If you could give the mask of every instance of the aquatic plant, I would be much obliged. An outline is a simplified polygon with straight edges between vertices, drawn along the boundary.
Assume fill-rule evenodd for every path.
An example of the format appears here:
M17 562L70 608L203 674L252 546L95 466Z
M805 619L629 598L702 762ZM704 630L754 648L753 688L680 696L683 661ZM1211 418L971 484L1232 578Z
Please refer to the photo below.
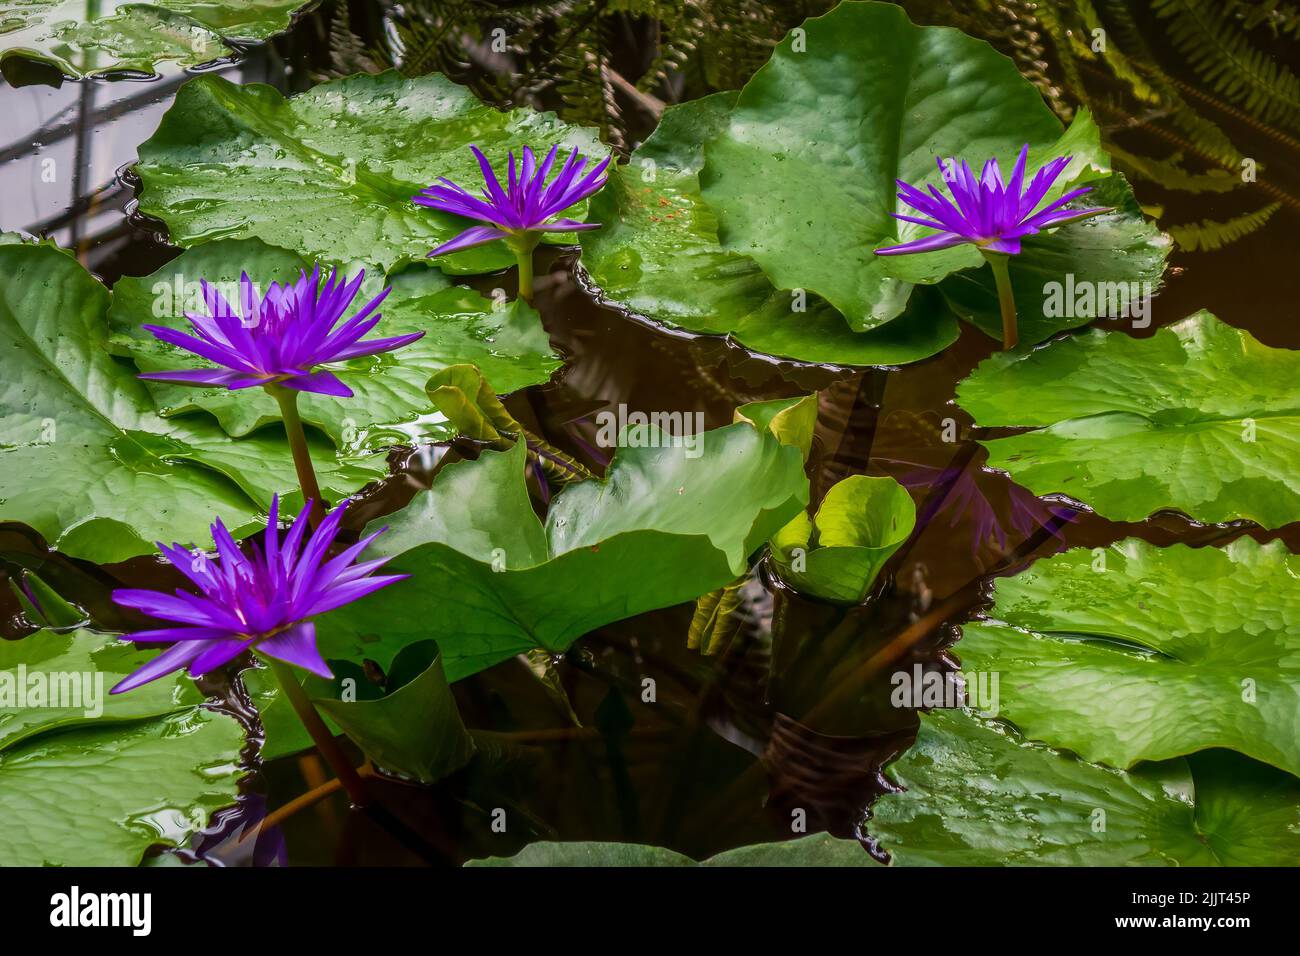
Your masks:
M983 255L995 277L1003 324L1003 349L1013 348L1018 342L1016 307L1006 258L1021 253L1021 239L1044 230L1112 211L1110 207L1068 208L1069 202L1091 191L1088 186L1072 189L1039 208L1058 178L1070 164L1071 156L1058 156L1037 170L1026 185L1025 178L1029 144L1023 145L1008 181L1004 182L996 157L987 160L977 178L966 160L936 160L953 198L947 198L932 184L925 191L898 178L899 199L922 215L891 213L897 219L940 231L903 244L876 248L876 255L901 255L929 252L967 243L973 244Z
M544 234L597 229L600 223L582 222L568 218L551 218L592 196L606 184L610 155L588 170L589 160L574 148L551 183L545 182L555 163L559 146L553 145L539 166L531 148L525 145L518 168L514 152L509 153L507 186L503 189L495 171L478 146L470 147L479 165L485 184L481 199L445 177L413 197L415 204L486 223L470 228L428 252L429 258L502 240L517 259L519 296L531 303L533 295L532 254Z

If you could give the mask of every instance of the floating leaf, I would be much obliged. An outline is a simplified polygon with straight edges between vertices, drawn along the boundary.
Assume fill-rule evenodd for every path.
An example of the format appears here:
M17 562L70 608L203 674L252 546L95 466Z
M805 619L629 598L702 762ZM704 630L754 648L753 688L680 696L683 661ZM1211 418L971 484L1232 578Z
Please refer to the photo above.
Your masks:
M462 362L476 363L505 393L545 381L559 365L536 311L520 300L498 306L471 289L454 285L438 271L417 266L390 278L392 289L381 308L383 319L371 337L384 337L424 330L424 337L399 350L330 366L355 394L349 399L300 393L299 408L303 421L317 425L346 451L371 450L395 444L449 437L445 425L429 421L433 409L424 390L431 371ZM147 278L124 277L114 287L110 321L116 334L114 346L130 355L143 372L195 367L195 356L159 342L139 326L152 324L189 329L183 311L206 311L196 299L201 278L213 283L236 283L245 269L263 291L271 281L291 281L312 264L295 254L250 239L214 241L191 249ZM204 389L151 381L148 388L167 417L201 409L213 413L228 433L239 437L280 418L277 402L261 390ZM382 283L369 280L357 302L381 291Z
M1114 866L1127 865L1294 865L1300 856L1300 782L1284 773L1224 750L1124 771L1089 764L1041 746L1027 744L1003 724L982 721L963 711L937 710L923 716L915 745L886 771L906 792L885 794L874 805L868 828L896 865L991 866L1024 865Z
M1248 519L1271 529L1300 519L1300 472L1293 466L1300 457L1300 352L1263 346L1251 336L1202 311L1144 339L1093 330L1029 353L998 354L984 361L957 389L958 400L982 427L1035 427L1024 434L981 442L989 451L988 466L1005 471L1037 495L1064 494L1115 521L1139 521L1160 510L1177 509L1200 523Z
M127 70L150 73L162 62L193 66L233 54L231 41L261 41L288 28L294 11L308 5L302 0L152 0L148 3L88 3L81 0L0 0L0 61L13 55L46 62L72 77Z
M952 273L984 264L979 253L970 243L923 255L877 257L874 249L920 237L925 228L897 221L890 213L911 211L898 201L896 179L923 186L943 183L936 158L964 158L977 168L992 156L1009 172L1022 145L1029 144L1031 169L1060 154L1075 157L1046 199L1109 171L1091 119L1084 113L1066 133L1037 90L1010 61L987 44L951 28L918 27L894 4L843 2L827 15L805 22L802 33L788 35L740 93L729 119L707 144L700 179L703 198L717 213L723 248L755 260L778 289L805 290L825 298L858 333L876 328L903 314L914 283L935 283ZM1135 266L1124 251L1130 241L1139 245L1160 235L1139 216L1128 215L1117 231L1134 230L1111 254L1058 263L1050 250L1039 261L1071 268L1087 264L1085 279L1118 281ZM1103 253L1117 238L1114 227L1095 245ZM1066 226L1057 247L1068 245ZM1162 267L1164 251L1152 257Z
M1001 673L1000 713L1034 739L1074 751L1086 759L1122 767L1216 747L1230 748L1300 776L1300 590L1300 560L1279 541L1263 546L1246 536L1221 549L1177 544L1163 549L1129 538L1102 550L1076 549L1041 560L1017 576L998 580L989 623L966 624L957 652L968 669Z
M659 127L635 153L628 165L614 170L605 189L591 200L590 217L603 228L582 233L582 265L604 299L653 320L696 332L726 335L752 350L805 362L838 365L902 365L933 355L957 340L958 324L941 299L917 296L906 319L869 333L853 333L835 310L819 297L777 290L753 260L726 250L719 244L716 219L699 194L698 175L703 156L702 144L726 123L735 93L720 93L666 109Z
M537 149L578 147L584 155L598 156L606 152L592 131L562 123L553 115L524 108L503 112L480 102L466 89L437 74L407 79L391 71L376 75L359 75L323 83L289 99L264 84L237 85L215 76L199 77L183 85L154 135L139 147L140 212L165 221L172 243L189 246L219 238L254 237L319 261L376 266L384 273L403 261L422 261L430 250L467 227L467 220L412 204L414 194L443 176L473 190L483 177L469 146L474 143L501 169L508 151L527 144ZM438 259L439 266L454 273L494 271L515 262L501 242ZM548 234L548 241L572 242L571 234ZM581 206L568 215L581 219Z
M256 527L274 492L301 500L284 433L273 428L235 442L205 415L160 418L143 384L128 366L108 354L109 292L72 258L50 244L0 243L0 377L0 468L5 475L0 520L26 523L64 554L106 564L153 551L156 540L190 543L208 540L208 523L219 514L235 532ZM335 501L387 472L382 456L337 459L326 442L318 442L313 452L323 492Z
M317 677L308 678L307 689L320 710L348 735L378 767L430 784L465 765L474 754L474 743L465 729L445 675L437 643L427 641L408 646L398 653L388 674L388 689L385 694L368 681L362 667L352 662L334 662L335 681L329 683ZM344 698L344 680L360 692L351 703ZM375 691L362 697L368 687Z
M788 444L799 448L805 461L809 456L817 419L818 405L818 393L786 399L752 402L738 407L732 416L735 422L747 422L761 430L769 430L783 444Z
M915 525L915 504L906 489L891 478L853 475L837 483L827 491L813 518L802 512L772 538L772 558L783 580L797 591L836 602L857 603L864 601L887 559L907 540Z
M328 658L373 659L385 668L402 645L434 637L443 649L448 680L455 681L514 655L538 647L561 653L578 637L611 622L691 599L735 579L747 566L748 556L807 501L807 483L798 451L745 424L705 432L699 456L669 436L629 432L606 477L570 484L552 500L544 525L535 515L526 487L524 445L443 466L429 491L418 494L404 510L386 520L391 528L373 547L396 556L387 570L411 573L428 585L389 599L382 592L331 613L318 624L323 651Z
M698 863L689 857L664 848L646 845L599 842L541 842L530 844L514 856L467 861L466 866L515 867L668 867L693 866L720 867L843 867L873 866L877 863L856 840L838 839L823 833L785 841L747 846L723 852Z
M199 707L200 696L184 675L170 675L134 693L101 700L102 712L86 709L85 684L106 690L129 671L153 656L113 637L84 631L62 634L43 631L0 648L0 696L7 676L23 673L29 694L34 674L71 692L72 681L82 685L80 706L38 706L5 701L0 726L0 813L6 824L0 831L0 866L132 866L152 844L179 845L205 826L213 811L236 802L243 731L234 720Z

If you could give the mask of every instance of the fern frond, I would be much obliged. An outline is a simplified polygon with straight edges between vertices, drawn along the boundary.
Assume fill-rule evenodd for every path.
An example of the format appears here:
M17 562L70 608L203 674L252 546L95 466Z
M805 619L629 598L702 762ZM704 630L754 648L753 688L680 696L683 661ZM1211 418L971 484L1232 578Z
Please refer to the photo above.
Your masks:
M1196 223L1165 227L1179 247L1187 251L1212 251L1242 238L1260 229L1280 207L1282 203L1274 202L1258 210L1238 216L1222 222L1206 220Z
M1265 123L1281 123L1291 128L1300 128L1300 77L1262 50L1255 48L1241 19L1233 14L1233 5L1212 4L1204 0L1153 0L1153 9L1158 16L1168 21L1171 41L1192 67L1217 93Z

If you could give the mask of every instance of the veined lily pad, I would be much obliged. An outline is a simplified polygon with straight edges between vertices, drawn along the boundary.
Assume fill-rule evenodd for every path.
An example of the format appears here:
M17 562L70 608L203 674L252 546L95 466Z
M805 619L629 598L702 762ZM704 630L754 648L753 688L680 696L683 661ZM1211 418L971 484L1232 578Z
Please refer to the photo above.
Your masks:
M45 702L37 706L32 699L5 704L6 719L0 729L0 810L6 825L0 829L0 866L132 866L152 844L178 845L206 825L212 811L236 802L243 731L233 719L198 707L201 697L183 674L166 677L135 694L100 701L102 708L89 708L84 686L106 690L131 669L153 656L111 637L85 631L63 634L42 631L16 642L6 642L0 662L0 695L7 674L16 680L21 666L26 695L31 695L35 680L47 686ZM81 699L53 695L70 693L73 683L81 685ZM49 707L55 701L76 706Z
M735 93L721 93L668 108L658 128L634 154L629 164L612 171L609 184L591 200L590 218L603 224L601 229L582 233L582 266L607 300L653 320L695 332L726 335L751 350L805 362L847 366L902 365L933 355L955 341L959 330L955 318L940 299L918 297L906 320L868 333L851 332L838 312L817 296L778 291L754 261L723 248L719 243L716 218L700 196L698 175L703 159L702 143L726 124Z
M473 290L453 284L438 271L416 266L391 277L392 290L381 306L383 318L371 338L425 330L425 337L395 352L340 363L333 369L355 394L349 399L301 393L298 407L304 421L320 427L345 451L371 450L399 443L446 438L448 429L434 419L425 386L432 370L463 362L474 362L506 393L546 381L559 364L536 312L521 300L497 305ZM272 281L291 281L312 265L295 254L249 239L215 241L193 248L148 277L120 279L114 288L110 321L117 336L113 345L131 355L142 372L197 367L203 360L162 343L139 327L145 323L188 329L183 311L204 311L196 300L200 277L212 283L236 283L244 270L263 288ZM229 435L241 436L279 419L278 404L261 390L202 389L151 381L147 386L166 417L202 409L215 415ZM367 279L356 307L381 290L384 281Z
M916 283L932 284L957 271L984 265L978 251L970 244L918 255L878 257L875 248L915 239L928 229L892 219L891 212L916 214L897 199L897 178L921 186L943 183L936 159L964 158L977 168L992 156L1008 171L1022 145L1029 144L1031 169L1060 154L1074 158L1046 199L1109 173L1107 160L1090 117L1084 111L1066 133L1036 90L1007 59L985 43L953 29L914 26L898 5L848 1L787 37L745 87L718 135L707 143L700 179L704 201L716 211L723 248L755 260L778 289L801 290L824 297L858 333L877 328L903 314ZM1170 242L1143 219L1126 185L1116 177L1107 199L1122 200L1124 208L1089 225L1066 226L1057 237L1034 237L1013 261L1013 280L1022 303L1022 339L1036 342L1056 330L1085 323L1097 314L1043 317L1043 275L1062 280L1067 272L1089 281L1158 283ZM958 286L955 297L961 315L996 333L997 302Z
M68 255L51 245L5 242L0 245L0 382L0 469L5 474L0 520L26 523L64 554L107 564L152 551L156 540L207 541L209 522L219 514L235 532L256 527L274 492L300 501L293 464L281 430L269 429L243 440L233 441L207 416L159 417L142 382L108 351L109 292ZM313 454L324 494L337 501L387 472L382 456L339 459L323 440L315 444Z
M1251 336L1202 311L1145 339L1094 330L1026 354L998 354L984 361L957 389L957 399L982 427L1034 427L1024 434L981 442L989 451L988 467L1003 470L1037 495L1065 494L1113 520L1138 521L1159 510L1176 509L1203 523L1247 519L1271 529L1300 519L1300 358L1300 352L1263 346Z
M1017 576L998 580L990 623L966 624L957 651L967 669L1001 673L999 714L1011 720L1030 737L1080 754L1086 759L1122 767L1216 747L1230 748L1300 776L1300 559L1278 542L1263 546L1246 536L1221 549L1177 544L1163 549L1132 538L1098 550L1076 549L1041 560Z
M200 77L183 85L154 135L139 147L140 211L166 222L172 243L189 246L219 238L254 237L323 262L376 266L384 273L403 261L422 261L430 250L470 226L466 220L412 204L413 195L442 176L474 190L482 175L468 146L476 143L499 169L510 149L578 146L585 155L599 156L606 151L592 131L562 123L552 114L521 108L504 113L480 102L469 91L436 74L406 80L392 71L377 75L359 75L324 83L288 100L265 84L237 85L215 76ZM512 265L515 259L499 242L438 259L443 270L458 273L486 272ZM573 242L571 234L548 234L548 241ZM581 207L568 213L581 219Z
M72 78L119 70L151 72L163 61L190 67L232 54L228 41L263 40L288 28L294 11L309 4L304 0L152 0L146 3L106 0L97 4L77 0L0 0L0 60L14 55L50 63Z
M691 599L736 578L746 568L749 555L807 502L807 483L798 451L743 423L703 433L700 455L662 435L659 448L643 433L616 454L607 478L571 484L552 500L545 523L536 518L525 486L525 445L444 466L429 491L417 495L405 509L389 519L390 529L373 547L396 556L387 569L411 573L429 585L389 599L382 591L322 618L317 628L326 658L373 659L386 668L402 645L433 638L442 646L448 680L454 681L534 647L561 653L579 636L614 621Z
M1018 865L1116 866L1121 865L1294 865L1300 856L1300 783L1288 775L1225 750L1154 764L1129 772L1094 765L1024 741L1004 724L983 721L964 711L937 710L922 717L917 742L886 773L907 790L882 796L874 805L868 829L896 865L995 866Z
M667 867L690 866L723 867L850 867L878 865L856 840L839 839L823 833L784 841L746 846L723 852L700 862L666 848L647 845L598 842L540 842L531 844L512 857L499 857L467 861L466 866L515 867Z
M886 561L906 540L915 526L915 506L910 494L892 478L854 475L840 481L827 491L813 518L802 512L772 538L772 558L783 580L798 591L835 602L858 603L865 599Z

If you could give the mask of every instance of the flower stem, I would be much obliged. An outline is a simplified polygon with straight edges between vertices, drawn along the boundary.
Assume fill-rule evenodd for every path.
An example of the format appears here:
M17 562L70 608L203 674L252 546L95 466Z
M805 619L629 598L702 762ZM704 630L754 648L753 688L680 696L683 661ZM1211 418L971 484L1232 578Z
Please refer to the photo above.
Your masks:
M1003 349L1008 350L1016 346L1018 341L1017 312L1009 272L1009 256L1004 254L984 252L984 257L988 262L993 273L998 294L1003 330Z
M347 791L354 807L365 807L369 801L369 796L360 776L347 758L337 741L319 715L296 676L291 666L279 660L263 657L268 664L281 689L292 705L297 715L309 733L321 755L331 767L343 787Z
M272 385L265 388L278 402L287 437L291 450L298 479L304 498L312 502L309 520L313 530L319 525L324 515L324 505L311 459L304 428L297 409L297 391Z
M541 233L524 233L517 234L506 242L515 256L517 265L518 287L518 296L531 306L533 304L534 290L533 253L541 238Z

